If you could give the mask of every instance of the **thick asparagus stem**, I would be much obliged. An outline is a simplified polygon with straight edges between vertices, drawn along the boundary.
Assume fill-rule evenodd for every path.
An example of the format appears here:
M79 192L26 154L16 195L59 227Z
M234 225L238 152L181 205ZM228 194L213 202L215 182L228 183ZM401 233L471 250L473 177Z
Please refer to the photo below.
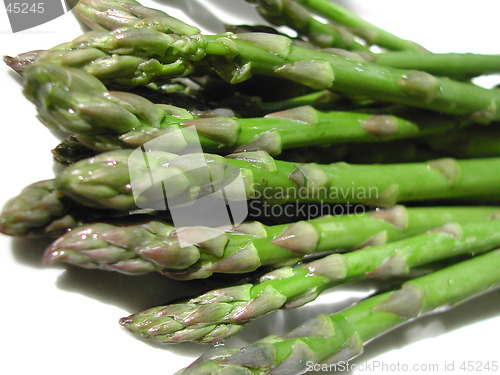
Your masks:
M345 362L361 354L366 343L411 320L431 312L444 312L459 303L498 286L500 282L500 274L498 270L500 263L500 250L492 252L467 260L418 278L405 282L400 289L370 297L340 312L318 315L284 336L269 336L239 350L220 345L202 356L186 369L179 371L176 375L221 374L258 374L271 373L277 375L285 375L301 374L315 368L316 364L326 362L333 364L343 361ZM326 365L326 369L335 369L335 367Z
M179 156L161 151L147 152L121 150L104 153L92 158L82 160L66 168L56 179L57 186L66 194L83 205L122 210L133 210L138 207L147 208L151 202L164 199L163 195L136 194L135 200L129 173L133 173L135 182L151 183L150 175L165 177L153 180L154 187L166 181L168 189L167 198L174 200L183 197L188 190L192 200L210 193L215 189L227 187L234 179L229 176L240 175L242 183L241 188L249 199L255 198L271 203L301 202L306 203L360 203L377 206L390 207L399 202L495 196L500 190L500 179L496 173L491 172L500 169L500 158L460 160L442 159L421 163L370 165L351 165L344 163L335 163L327 165L303 164L275 160L263 151L232 154L225 158L211 154L187 154ZM202 177L192 172L201 168L207 173ZM205 165L200 167L200 159L205 160Z
M116 146L122 142L124 146L139 147L163 134L177 134L171 130L195 129L205 152L224 151L247 151L264 150L275 156L285 149L314 145L325 145L352 142L375 142L443 133L458 126L460 120L431 113L402 112L402 117L352 112L321 112L309 106L301 107L268 115L263 118L240 119L226 117L194 118L188 112L171 106L157 105L142 97L124 92L110 92L94 77L79 70L39 63L27 72L25 93L37 106L40 117L46 123L70 134L81 135L117 134Z
M351 60L320 51L313 51L292 45L291 40L285 36L257 33L205 36L201 35L185 36L172 36L150 29L129 29L110 32L90 32L73 41L42 54L37 60L81 68L103 80L130 86L143 85L155 81L190 74L197 66L210 64L222 78L234 84L249 79L252 74L275 76L298 82L317 90L331 89L348 94L364 95L369 98L423 108L450 114L470 116L473 120L486 123L500 118L500 90L488 90L472 84L436 77L424 72L395 69Z
M252 272L261 266L282 264L286 262L296 262L308 255L328 251L348 251L371 245L379 245L415 235L449 222L471 223L488 219L499 212L497 207L452 207L408 208L398 206L391 209L374 211L370 213L323 217L291 224L267 226L257 222L246 223L234 228L189 227L176 229L172 225L156 220L152 220L134 225L117 225L94 223L78 227L58 239L47 248L44 257L45 263L63 262L136 275L156 271L177 279L205 278L215 273L231 273ZM210 241L203 240L208 232L213 236ZM179 239L190 245L181 247Z
M422 52L425 51L422 47L411 41L405 40L377 27L358 16L339 4L328 0L295 0L299 3L302 4L307 8L319 14L333 22L347 27L355 34L363 38L369 44L375 44L390 50L402 50Z
M423 234L391 243L342 254L334 254L318 260L295 267L286 267L272 271L260 278L260 282L213 290L183 303L152 308L140 313L122 319L121 323L132 332L151 340L171 343L187 341L196 341L204 343L217 342L235 333L250 320L280 308L294 308L305 304L313 300L323 291L334 286L369 277L385 277L406 275L414 267L465 254L471 255L497 248L500 244L500 220L492 220L462 225L455 223L449 223Z

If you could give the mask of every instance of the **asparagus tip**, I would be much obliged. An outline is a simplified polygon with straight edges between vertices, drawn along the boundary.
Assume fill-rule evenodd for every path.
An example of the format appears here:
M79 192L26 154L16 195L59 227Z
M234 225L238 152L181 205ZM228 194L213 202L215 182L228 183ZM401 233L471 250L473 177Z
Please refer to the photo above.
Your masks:
M44 253L42 257L42 263L45 265L50 265L52 264L61 262L63 257L64 257L64 251L61 251L53 250L50 246Z
M25 53L19 55L14 57L10 56L4 56L3 60L8 66L18 74L23 75L25 70L27 66L31 65L38 57L43 51L41 50L36 50Z
M129 317L123 317L119 319L119 324L124 327L127 327L132 321L131 316L127 316Z

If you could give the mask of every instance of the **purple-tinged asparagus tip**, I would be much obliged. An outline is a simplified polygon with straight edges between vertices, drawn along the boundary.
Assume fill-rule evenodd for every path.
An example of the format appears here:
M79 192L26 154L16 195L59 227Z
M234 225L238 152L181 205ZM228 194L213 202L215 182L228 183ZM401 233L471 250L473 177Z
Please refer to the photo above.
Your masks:
M4 62L12 69L19 74L23 75L26 68L34 62L38 58L40 54L44 52L43 50L36 50L34 51L26 52L14 57L10 56L4 56Z
M46 265L50 265L55 263L62 262L63 259L65 255L63 251L51 250L53 249L49 248L44 252L42 259L43 264Z
M120 325L125 327L133 321L133 316L135 315L133 315L126 317L122 317L119 321L119 323Z

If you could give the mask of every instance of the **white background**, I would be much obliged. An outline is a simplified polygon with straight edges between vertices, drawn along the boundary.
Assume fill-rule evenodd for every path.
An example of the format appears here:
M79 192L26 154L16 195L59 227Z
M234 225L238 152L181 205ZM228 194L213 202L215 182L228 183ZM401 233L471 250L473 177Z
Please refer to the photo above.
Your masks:
M0 317L0 374L83 374L112 372L118 374L170 374L188 364L209 347L193 344L162 347L150 345L129 335L117 322L119 318L148 307L163 304L175 297L194 293L199 285L178 283L156 275L134 278L105 272L80 270L74 267L44 267L40 265L40 257L46 242L12 239L0 234L0 286L1 294ZM437 364L443 374L445 362L455 364L455 370L446 373L463 373L459 368L462 361L498 361L497 336L500 331L500 292L495 292L463 305L446 314L426 318L397 330L369 344L364 355L353 362L358 365L376 362L387 365L408 364L417 373L432 373L418 370L413 365ZM494 0L458 1L438 0L430 1L350 0L348 5L363 17L402 37L414 40L435 52L457 52L500 53L499 26L500 3ZM54 176L50 150L59 142L36 119L34 106L23 97L19 78L4 65L0 65L0 98L1 112L0 161L1 165L0 204L18 193L27 184ZM222 31L219 19L227 23L253 23L262 22L253 7L240 0L208 0L147 1L142 4L170 10L171 14L198 25L206 32ZM253 323L230 343L236 345L248 343L271 333L283 333L308 318L346 305L370 291L370 284L357 287L347 287L324 296L315 303L295 311L279 311ZM79 36L81 30L72 15L68 14L51 22L21 33L12 34L2 2L0 6L0 55L12 55L35 49L45 49ZM382 373L368 367L364 373ZM493 85L492 80L480 80L482 84Z

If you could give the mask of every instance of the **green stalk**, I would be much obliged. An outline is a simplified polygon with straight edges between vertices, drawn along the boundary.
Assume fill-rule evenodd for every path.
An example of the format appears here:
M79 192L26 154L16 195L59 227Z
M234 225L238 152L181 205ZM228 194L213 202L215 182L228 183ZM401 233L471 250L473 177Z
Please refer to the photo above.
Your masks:
M467 53L463 53L427 54L428 53L419 54L404 52L387 52L383 53L370 55L373 59L374 63L401 69L412 69L425 71L432 74L443 76L473 77L488 74L498 73L500 69L500 55L487 55Z
M432 312L442 312L457 304L500 285L500 250L492 252L467 260L418 278L405 282L400 289L372 296L340 312L320 315L308 321L284 336L271 335L240 350L223 346L219 346L205 354L187 368L178 372L177 375L221 374L266 374L285 375L301 374L313 369L315 365L326 362L333 365L319 368L335 370L334 364L347 361L361 354L366 343L409 321Z
M438 261L464 255L472 255L500 247L500 220L492 220L461 225L454 223L449 223L420 235L383 245L368 247L364 249L343 254L332 254L318 260L295 267L286 267L275 270L261 277L257 284L246 284L209 291L184 303L152 308L140 313L129 316L121 321L130 331L150 340L170 343L188 341L196 341L204 343L218 342L237 332L249 321L272 311L282 308L294 308L312 301L326 289L356 280L372 277L391 277L407 275L413 268Z
M389 50L403 50L421 52L425 51L422 47L411 41L402 39L368 22L350 11L344 7L332 1L326 0L295 0L300 4L326 18L332 22L348 27L350 31L364 39L369 44L375 44L380 46Z
M326 24L315 19L309 10L294 0L281 0L277 1L245 0L250 3L257 3L257 9L261 16L269 22L278 26L285 25L297 31L301 35L305 36L310 42L321 47L336 47L346 49L360 50L367 51L368 48L354 39L354 35L344 27L340 27L331 23Z
M374 211L367 213L324 217L290 224L267 226L257 222L244 223L235 227L213 228L197 226L178 229L157 219L124 225L93 223L78 227L59 238L46 249L44 263L63 262L136 275L157 271L175 279L189 279L210 277L213 273L236 273L251 272L262 266L270 266L299 261L306 256L327 251L348 251L372 245L378 245L413 236L452 221L465 224L485 220L498 214L498 207L451 207L407 208L399 206L391 209ZM180 239L188 246L180 246Z

